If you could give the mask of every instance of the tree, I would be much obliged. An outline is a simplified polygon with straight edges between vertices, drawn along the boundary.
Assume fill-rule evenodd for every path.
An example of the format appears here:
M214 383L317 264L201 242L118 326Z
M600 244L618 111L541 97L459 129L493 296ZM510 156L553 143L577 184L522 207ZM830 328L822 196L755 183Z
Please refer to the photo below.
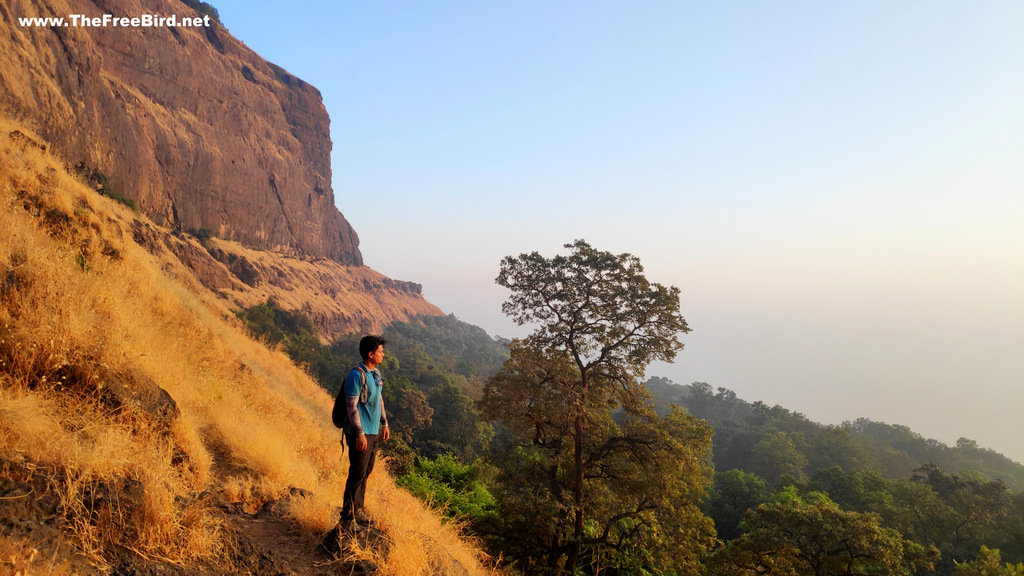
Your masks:
M549 569L574 573L584 552L592 559L600 559L603 550L644 552L670 549L657 543L681 520L697 523L688 530L679 530L685 542L677 543L676 549L697 550L710 544L710 524L692 504L702 496L710 475L709 458L710 430L694 418L677 411L660 420L648 405L649 394L641 383L645 366L653 360L671 361L682 347L678 335L689 330L679 310L679 289L649 282L637 257L599 251L580 240L568 245L571 254L547 259L536 252L503 259L496 282L513 292L501 309L519 324L537 323L536 331L523 341L512 342L510 359L485 388L480 406L485 417L502 421L516 433L520 473L530 473L542 480L542 491L517 495L531 500L531 505L550 511L546 553ZM660 557L648 560L682 564L684 559ZM672 492L680 498L672 503L661 495ZM665 480L664 491L654 480Z
M998 537L994 541L1005 559L1015 562L1024 562L1024 492L1018 492L1011 497L1011 504L1003 521Z
M861 512L877 511L877 507L892 498L889 484L878 470L864 470L844 471L840 466L833 466L816 472L803 490L825 493L843 509Z
M955 576L1024 576L1024 564L1019 563L1015 565L1010 563L1002 564L1000 551L998 549L992 550L985 546L981 546L978 559L972 562L960 563L956 565Z
M587 415L583 447L585 476L583 488L586 522L577 562L589 565L596 574L601 566L631 567L656 574L669 568L684 574L697 565L699 555L713 544L711 523L694 504L703 499L709 473L711 427L675 408L663 419L641 403L628 410L597 394L589 394L584 409ZM568 569L569 554L574 544L575 476L574 418L565 406L579 375L567 355L553 354L518 340L511 343L511 358L487 386L480 404L483 417L502 421L516 439L501 468L497 493L503 525L497 529L499 544L525 574L558 573Z
M741 532L739 527L748 510L756 507L764 501L767 490L765 482L756 475L736 469L715 474L715 482L705 506L708 514L714 521L719 538L728 541L738 537Z
M768 485L773 488L779 484L780 480L803 481L805 476L803 471L807 464L807 459L797 448L791 437L784 432L776 432L767 436L755 445L753 449L753 456L750 463L751 471L767 481Z
M383 445L382 453L387 456L387 468L396 477L408 474L415 463L416 453L412 446L417 433L431 425L434 411L424 393L420 390L406 377L397 372L398 358L386 356L384 368L389 376L382 393L390 423L391 434L390 441Z
M835 466L839 467L845 470L866 469L870 467L870 459L866 451L852 436L849 429L839 426L825 426L808 437L808 446L803 450L808 462L807 469L812 473Z
M1000 481L980 481L949 474L933 465L927 465L917 469L910 480L897 483L893 486L893 497L879 510L890 524L916 541L937 547L943 554L938 566L941 572L950 573L955 563L973 559L981 545L999 538L1000 526L1012 509L1012 500L1006 485Z
M749 512L745 520L746 532L716 553L712 563L713 573L725 576L771 575L800 576L902 576L910 574L919 567L929 568L937 553L934 549L927 549L903 537L896 531L882 526L880 518L874 514L843 511L822 493L811 493L804 498L798 497L795 487L787 487L773 500Z

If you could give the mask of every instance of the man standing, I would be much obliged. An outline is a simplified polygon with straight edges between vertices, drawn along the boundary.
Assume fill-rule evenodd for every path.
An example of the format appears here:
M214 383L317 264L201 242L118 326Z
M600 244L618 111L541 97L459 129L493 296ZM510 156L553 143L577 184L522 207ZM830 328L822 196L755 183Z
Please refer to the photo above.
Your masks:
M364 503L367 480L374 467L377 444L389 440L390 434L381 393L383 380L377 366L383 362L386 339L370 335L362 338L359 345L362 362L348 374L344 383L344 393L350 426L345 439L349 449L349 472L344 493L343 507L340 518L342 526L352 530L358 525L370 525L371 521L366 514Z

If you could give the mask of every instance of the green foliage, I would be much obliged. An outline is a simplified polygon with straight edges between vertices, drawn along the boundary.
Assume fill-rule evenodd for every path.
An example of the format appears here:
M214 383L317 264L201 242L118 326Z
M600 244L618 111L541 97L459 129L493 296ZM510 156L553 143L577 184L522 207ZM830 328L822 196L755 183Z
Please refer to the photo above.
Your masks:
M471 387L464 392L473 397L478 397L484 381L498 371L508 356L507 344L493 339L482 329L458 320L454 315L420 317L417 323L405 323L397 322L391 325L386 332L390 346L401 348L411 341L421 344L426 355L441 362L447 370L464 377L471 382Z
M767 488L765 482L755 474L748 473L735 469L715 474L714 483L704 507L706 514L714 520L717 533L720 538L727 541L739 536L741 523L747 511L764 502L767 495Z
M501 545L525 573L574 573L583 567L614 566L634 573L698 573L698 558L713 542L712 524L697 507L710 481L710 429L693 417L676 410L661 419L647 404L649 396L639 381L647 364L654 360L670 361L681 346L677 335L689 330L679 311L678 289L648 282L636 257L597 251L581 240L574 242L569 255L547 259L536 253L504 258L496 282L512 291L502 310L520 324L531 323L540 325L527 339L510 343L511 357L487 384L479 405L484 416L509 428L511 444L501 460Z
M78 266L84 271L89 272L92 268L85 254L80 252L75 254L75 261Z
M223 26L223 24L220 19L218 10L208 3L197 0L182 0L185 4L197 12L201 16L209 16L211 20L212 20Z
M469 326L451 316L436 320L425 320L425 325L416 327L400 323L385 330L383 335L388 340L387 355L381 368L387 384L382 391L393 439L381 446L393 474L400 476L411 472L417 455L432 458L453 452L466 461L472 461L485 451L493 435L493 426L480 421L473 400L466 394L476 388L467 376L452 372L451 368L460 364L470 375L486 374L495 357L505 354L503 345L491 339L479 328ZM254 335L272 346L279 346L294 362L307 368L309 372L332 396L336 396L351 368L359 362L358 343L361 335L345 335L329 346L322 343L317 328L303 311L284 310L272 300L235 313ZM436 354L450 349L452 354L437 356L427 352L428 347Z
M254 336L264 339L269 346L279 346L298 365L305 366L311 375L334 396L339 391L344 377L356 362L346 362L341 358L331 353L330 349L320 341L319 332L308 316L299 311L283 310L274 300L235 312Z
M387 376L382 393L389 418L389 425L391 432L391 439L382 446L382 451L388 458L388 469L397 477L410 473L415 463L417 452L413 447L420 432L425 428L430 427L433 421L434 411L425 394L397 369L399 362L394 356L386 357L382 369Z
M490 369L487 363L505 354L503 345L489 338L482 330L465 324L450 316L439 320L428 320L420 327L399 323L385 330L383 336L388 340L387 353L382 369L387 384L382 391L394 440L383 445L384 452L391 459L392 471L399 476L411 470L416 454L431 458L453 452L466 461L472 461L485 451L493 435L492 425L481 422L469 393L481 386L466 376L451 371L457 365L477 380ZM322 343L317 329L304 312L283 310L273 300L236 313L254 335L265 340L271 346L279 346L298 364L306 366L312 376L333 395L337 395L346 375L360 360L357 353L360 335L345 335L329 346ZM436 356L450 345L452 354Z
M1012 563L1001 564L1001 557L999 549L993 550L982 545L977 560L971 562L957 563L954 576L1024 576L1024 563L1010 564Z
M861 512L867 512L876 509L879 503L885 501L889 494L890 485L878 470L855 470L847 472L837 465L817 472L805 486L805 490L816 491L828 494L830 498L845 510L851 510Z
M1000 523L999 530L996 537L987 540L993 548L999 548L1004 558L1011 559L1015 562L1024 562L1024 493L1016 493L1011 498L1011 504L1004 521Z
M938 567L945 573L950 573L954 563L970 560L981 546L992 541L1004 526L1012 509L1010 495L1006 485L998 481L980 482L948 474L932 465L919 468L911 479L894 483L890 496L878 508L888 524L918 542L938 548L943 555Z
M210 239L215 237L215 233L212 229L204 227L200 227L194 234L200 243L209 250L210 244Z
M923 466L907 479L895 481L886 480L878 471L870 470L843 471L839 466L820 471L805 485L800 487L799 494L804 500L812 492L827 493L843 510L878 514L885 527L896 530L906 538L928 548L934 548L941 553L935 561L934 574L951 575L957 564L973 560L978 549L984 545L1004 548L1010 561L1021 561L1021 529L1024 525L1024 509L1017 504L1024 504L1024 496L1013 497L1001 482L947 474L933 466ZM796 487L789 487L785 490L796 494Z
M778 431L765 437L753 447L751 460L749 466L752 471L768 482L771 487L777 486L785 480L799 482L805 480L804 469L807 464L807 459L797 448L795 444L785 432Z
M877 515L884 528L897 531L906 540L941 553L932 560L935 570L917 572L950 576L958 563L972 562L980 546L998 547L1010 563L1024 561L1024 493L1013 495L1001 478L1020 483L1024 467L963 438L953 448L920 437L905 426L895 426L862 419L839 426L822 426L782 407L741 401L730 391L700 383L681 387L664 378L654 378L646 383L657 399L656 409L667 412L670 403L680 405L698 417L706 418L715 428L714 459L717 468L729 470L732 477L717 476L711 497L703 506L716 521L720 536L728 542L741 538L734 523L739 508L751 499L739 475L754 473L776 489L774 503L794 494L807 503L814 492L824 495L844 512ZM754 536L745 536L748 547Z
M827 538L829 523L855 530L878 525L860 545L888 543L889 549L903 548L910 565L858 564L847 574L895 574L913 564L918 575L966 576L1018 574L1024 557L1024 493L1013 494L998 478L1017 479L1023 467L964 438L953 448L920 437L905 427L860 420L826 428L782 407L742 401L731 391L701 383L680 387L663 378L647 381L658 400L653 414L646 394L627 369L594 363L603 341L595 330L590 340L557 339L555 324L545 343L535 337L513 343L512 350L451 316L388 327L384 393L394 439L384 445L393 472L411 491L445 509L449 515L471 518L470 527L525 574L557 573L566 567L574 544L579 543L576 573L614 565L618 574L695 573L713 536L709 515L728 544L709 567L713 574L754 574L736 563L772 557L770 569L757 565L766 574L804 574L803 564L787 556L778 534L751 520L767 507L788 509L770 521L798 532ZM286 352L333 394L357 360L358 335L344 337L328 348L306 315L268 302L237 313L253 333ZM714 458L720 470L708 497L710 429L693 416L707 419L715 428ZM496 472L475 463L492 440L500 450L491 454ZM587 294L564 279L565 294ZM932 458L936 466L921 466L917 458ZM673 410L669 403L683 406L694 416ZM581 510L585 522L578 533L576 521ZM775 495L766 494L768 484L777 486ZM573 355L573 343L587 353Z
M874 458L881 461L889 450L894 450L906 455L914 464L911 469L930 463L948 472L958 474L968 469L979 472L989 479L1000 479L1016 491L1024 491L1024 466L992 450L978 447L977 442L963 438L959 439L953 448L934 440L925 439L905 426L885 424L862 418L844 424Z
M772 500L749 512L744 522L746 532L715 553L711 563L713 573L724 576L761 574L785 576L857 575L868 576L907 575L920 568L931 568L937 552L906 539L896 531L882 526L881 519L875 514L843 511L823 494L815 493L802 497L791 486L778 494Z
M447 519L466 519L477 522L493 514L498 504L483 482L487 474L485 465L480 462L468 465L463 463L453 454L443 454L434 459L419 458L414 472L401 477L395 482L442 512Z
M710 385L700 382L680 387L666 378L652 378L645 383L656 399L656 409L663 414L671 403L680 406L698 417L706 419L715 429L714 462L718 470L739 469L759 473L771 484L777 482L779 472L771 468L790 468L784 475L795 481L835 466L847 471L877 469L888 479L906 478L923 465L933 463L943 470L961 475L981 474L978 479L1000 479L1017 492L1024 490L1024 466L991 450L981 448L973 441L961 438L954 447L923 438L906 427L876 422L864 418L838 426L823 426L777 405L770 407L762 402L747 403L725 388L712 389ZM788 461L772 461L772 447L761 443L780 432L784 433L806 461L801 467L801 459L788 451L775 451L776 456L786 456Z
M79 164L74 168L78 177L83 179L85 183L102 195L106 196L128 207L134 212L138 212L138 208L133 200L124 196L113 188L105 174L95 169L90 169L83 164Z
M503 259L496 282L513 292L502 306L503 312L519 324L540 324L530 339L542 348L568 352L582 373L583 382L603 380L628 388L627 396L632 396L636 385L629 382L641 378L646 365L655 360L670 362L682 346L678 339L679 334L690 331L679 311L679 289L649 282L644 275L638 258L628 254L615 255L594 249L583 240L564 246L573 250L570 255L546 259L537 252Z
M396 323L386 329L383 335L388 341L388 355L382 368L389 384L384 390L386 406L402 408L398 393L404 389L415 389L421 393L423 401L432 413L424 424L404 435L404 439L417 455L433 458L452 452L465 461L472 461L485 452L493 435L493 427L481 421L472 398L480 393L480 381L452 371L461 363L469 373L486 373L486 368L477 365L475 352L483 348L490 348L489 354L507 354L503 345L489 338L482 330L457 326L463 323L451 316L426 322L421 326L411 326L405 323ZM340 338L331 348L337 355L356 348L358 336ZM399 422L415 415L408 413L394 421ZM448 341L448 345L437 345L436 340ZM407 401L410 407L417 405L410 397Z

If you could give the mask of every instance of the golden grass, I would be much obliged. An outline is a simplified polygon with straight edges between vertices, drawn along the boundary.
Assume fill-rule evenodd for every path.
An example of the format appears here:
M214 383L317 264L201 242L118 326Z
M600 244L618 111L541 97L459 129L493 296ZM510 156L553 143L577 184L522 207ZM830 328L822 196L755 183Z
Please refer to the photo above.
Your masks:
M382 573L391 576L410 574L433 573L424 569L429 566L445 566L446 562L452 560L467 568L471 566L477 567L479 574L492 573L482 565L485 558L477 546L460 532L457 526L442 523L440 517L407 491L396 486L392 478L383 476L371 484L367 493L368 507L379 512L376 517L382 530L388 533L395 548L403 552L398 555L392 555L385 564Z
M313 492L313 497L292 499L290 516L313 537L333 527L347 471L336 430L329 424L330 396L282 354L267 349L247 336L231 313L189 276L189 270L168 254L155 257L132 240L132 224L144 218L88 189L52 157L32 145L12 141L7 134L20 128L0 119L0 285L0 458L48 470L52 488L62 499L66 526L77 548L101 564L115 546L127 547L146 557L182 564L220 558L227 546L224 518L200 492L214 492L252 512L269 499L282 497L292 485ZM477 548L393 482L381 465L371 480L368 505L393 543L387 558L372 558L386 575L434 574L440 558L453 558L473 575L489 573ZM181 415L164 429L153 415L132 406L113 407L103 400L111 378L154 383L173 397ZM122 488L136 482L142 493L140 510L108 503L101 509L92 506L89 496L109 485Z

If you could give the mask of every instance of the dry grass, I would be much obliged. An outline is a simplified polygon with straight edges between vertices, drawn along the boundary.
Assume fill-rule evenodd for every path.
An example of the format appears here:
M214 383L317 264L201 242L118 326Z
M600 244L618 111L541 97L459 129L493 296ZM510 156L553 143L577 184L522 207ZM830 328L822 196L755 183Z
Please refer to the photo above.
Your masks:
M388 559L383 572L390 575L433 573L429 571L424 572L425 567L436 566L439 573L445 573L444 567L452 560L465 567L476 566L481 573L492 573L483 566L484 557L477 546L452 524L443 524L440 517L405 490L396 486L392 478L383 476L372 483L367 493L368 507L378 511L378 520L382 529L389 534L396 549L402 550L401 554Z
M333 508L341 503L345 473L338 433L329 423L330 396L283 355L254 342L216 298L197 289L187 270L169 255L154 256L132 241L132 224L142 217L88 189L48 154L29 144L14 142L7 135L18 126L0 120L0 256L0 459L32 464L49 473L52 487L64 502L65 523L77 548L101 562L117 544L142 555L184 565L218 557L225 550L223 518L199 492L214 492L252 509L295 486L313 492L314 497L294 500L290 512L297 522L314 535L329 529L335 520ZM368 502L394 543L389 557L375 559L383 574L424 575L447 554L474 575L488 573L477 550L411 496L395 486L382 467L374 475ZM105 387L115 380L153 383L173 397L181 414L167 427L146 410L127 404L112 407ZM98 491L141 492L141 508L109 501L101 507L95 504ZM23 558L24 550L9 557Z

